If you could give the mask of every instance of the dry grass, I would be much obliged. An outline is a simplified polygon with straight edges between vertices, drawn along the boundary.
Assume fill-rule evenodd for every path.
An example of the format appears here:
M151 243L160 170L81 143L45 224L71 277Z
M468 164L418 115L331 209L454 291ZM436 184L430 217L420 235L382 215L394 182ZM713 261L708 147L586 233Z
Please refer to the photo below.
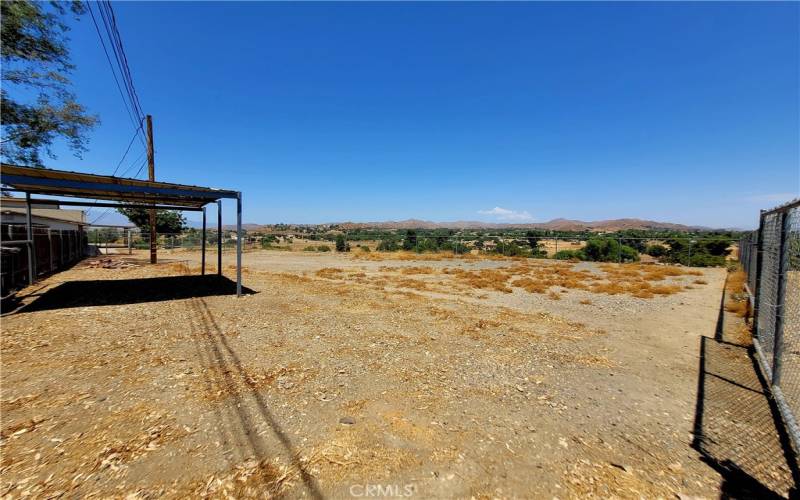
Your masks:
M343 277L344 270L339 268L322 268L315 273L315 275L322 278L331 279L342 279Z
M474 289L508 293L512 293L515 287L535 294L547 294L551 291L565 293L569 290L583 290L593 293L613 295L623 294L645 299L674 294L691 287L681 280L682 276L695 275L699 272L674 266L665 266L638 264L599 264L599 272L588 269L577 269L574 264L559 262L545 262L526 259L505 259L514 260L515 264L503 268L471 270L455 267L440 269L425 265L404 267L383 266L378 269L384 274L377 276L370 276L362 272L350 272L337 268L324 268L316 272L317 277L328 279L352 279L357 282L381 288L391 284L401 288L448 293L454 293L453 284L457 293L473 294ZM443 254L418 254L411 252L386 253L399 261L412 258L426 260L431 256L440 259ZM423 281L402 276L439 275L449 279L442 281ZM704 285L709 282L702 279L695 279L693 285Z
M748 310L748 305L746 301L739 301L729 300L726 304L725 309L729 312L733 313L741 317L746 317Z
M745 290L746 275L743 271L740 270L729 273L726 286L726 292L727 298L725 308L728 312L734 313L741 317L746 317L749 312L749 302Z
M747 277L743 270L736 270L729 273L726 282L726 295L725 310L738 316L743 319L739 324L735 326L733 333L734 340L741 345L748 346L752 345L752 333L747 322L751 312L749 299L745 287Z
M475 288L493 290L508 293L512 293L512 289L506 284L512 275L511 273L493 269L484 269L476 271L468 271L460 269L456 269L447 273L453 275L457 281Z
M436 270L429 266L414 266L410 267L400 268L400 273L410 275L415 274L432 274L436 273Z

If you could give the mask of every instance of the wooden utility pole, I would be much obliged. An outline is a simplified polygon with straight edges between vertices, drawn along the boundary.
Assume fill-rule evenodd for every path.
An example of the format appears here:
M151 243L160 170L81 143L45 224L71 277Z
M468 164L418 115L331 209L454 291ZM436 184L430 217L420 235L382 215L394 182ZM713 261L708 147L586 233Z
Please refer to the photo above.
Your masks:
M155 181L154 164L153 130L152 125L152 115L146 115L147 133L148 176L149 181ZM150 238L150 260L151 264L157 264L157 259L156 240L157 236L156 229L156 213L155 209L150 209L149 212Z

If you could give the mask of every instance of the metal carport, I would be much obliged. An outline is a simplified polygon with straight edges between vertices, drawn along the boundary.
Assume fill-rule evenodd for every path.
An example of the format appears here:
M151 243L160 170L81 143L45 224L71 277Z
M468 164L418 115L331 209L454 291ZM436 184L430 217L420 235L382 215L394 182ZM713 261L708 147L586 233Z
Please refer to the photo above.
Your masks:
M162 209L185 211L198 211L203 213L201 272L205 275L206 219L206 204L217 203L218 235L217 239L218 253L217 273L222 274L222 199L235 199L237 204L237 296L241 296L242 289L241 270L242 230L242 195L240 191L224 190L204 187L134 179L14 165L2 163L0 167L0 182L6 191L17 191L25 193L27 213L27 240L13 242L28 245L30 284L35 280L33 239L31 220L31 203L73 206L127 208ZM82 198L86 200L58 200L38 198L32 199L31 194Z

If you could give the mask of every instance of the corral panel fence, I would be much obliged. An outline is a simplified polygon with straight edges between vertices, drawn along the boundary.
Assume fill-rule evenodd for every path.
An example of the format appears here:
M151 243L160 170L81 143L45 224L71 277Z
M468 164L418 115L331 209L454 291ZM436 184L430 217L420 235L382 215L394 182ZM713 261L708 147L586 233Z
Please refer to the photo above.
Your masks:
M797 417L800 413L800 199L768 211L762 211L758 230L744 236L740 242L740 262L747 275L747 282L753 308L753 337L759 366L770 385L771 391L796 450L800 450L800 430L797 423Z
M62 230L37 227L32 227L33 239L32 244L35 248L35 258L34 267L36 276L45 275L65 268L82 258L87 241L85 233L77 230ZM13 224L1 224L0 229L0 245L3 249L0 253L0 291L4 297L12 290L29 284L28 260L31 244L27 242L27 230L25 225Z

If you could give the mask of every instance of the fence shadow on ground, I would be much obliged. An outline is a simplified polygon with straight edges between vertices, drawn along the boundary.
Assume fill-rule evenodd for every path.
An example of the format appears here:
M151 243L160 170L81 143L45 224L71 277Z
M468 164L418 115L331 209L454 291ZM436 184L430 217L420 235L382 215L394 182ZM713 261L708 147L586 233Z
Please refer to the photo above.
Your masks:
M765 390L766 385L757 368L752 348L723 340L721 323L725 314L721 312L716 338L702 337L701 342L697 401L695 418L693 447L701 454L702 458L723 477L719 498L782 498L795 496L798 473L788 436L785 432L777 409Z
M212 275L175 276L133 279L111 280L89 280L64 282L44 292L30 303L19 308L14 314L36 311L91 306L132 304L213 296L236 294L236 283L224 276ZM254 294L253 290L243 287L243 293Z

